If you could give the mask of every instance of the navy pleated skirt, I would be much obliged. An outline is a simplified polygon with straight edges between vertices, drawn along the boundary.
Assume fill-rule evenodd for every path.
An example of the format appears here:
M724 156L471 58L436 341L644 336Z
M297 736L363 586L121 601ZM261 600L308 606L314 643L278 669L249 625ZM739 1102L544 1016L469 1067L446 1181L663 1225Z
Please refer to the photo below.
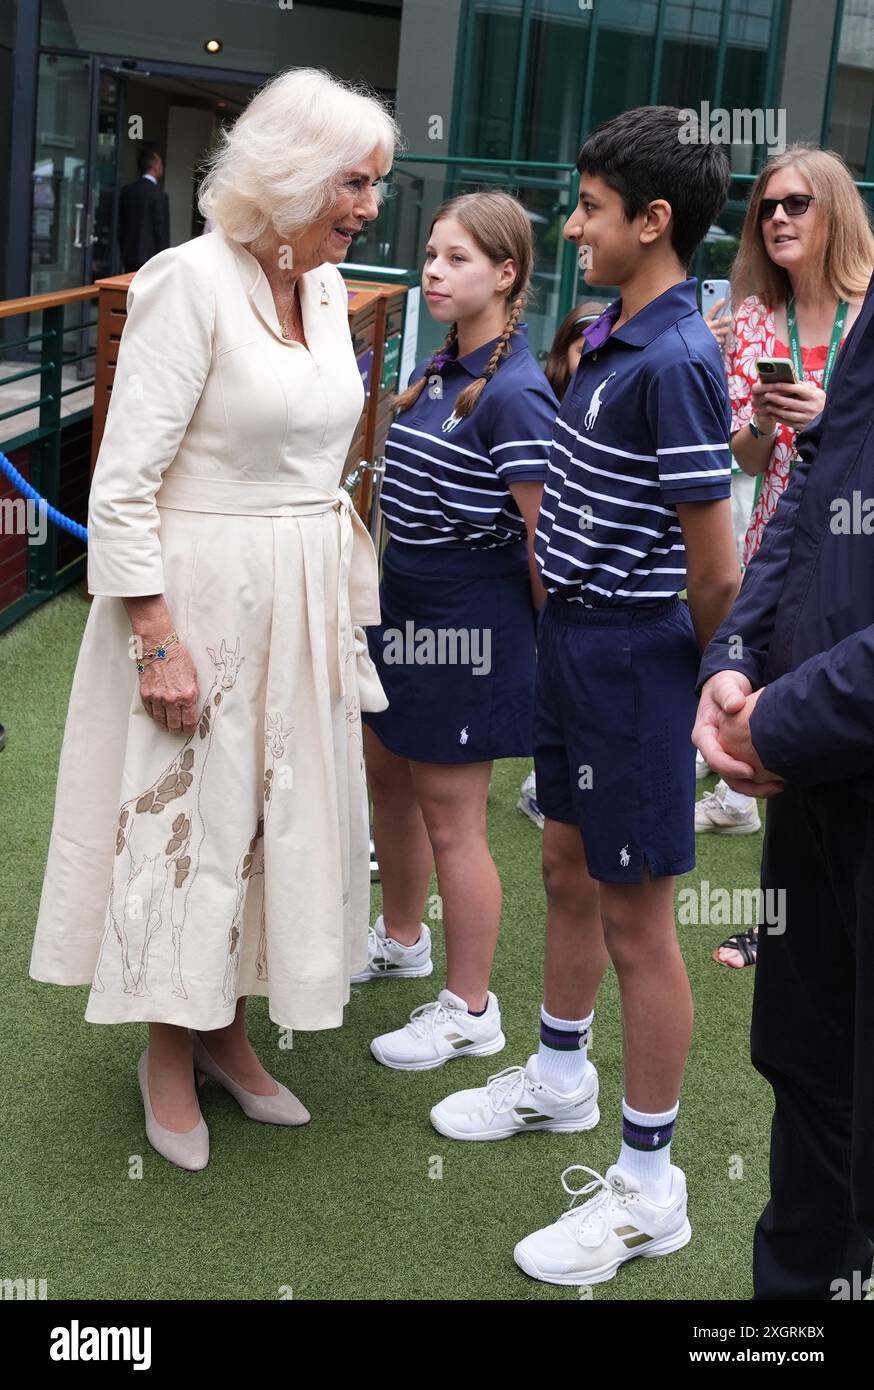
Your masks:
M453 764L475 763L506 757L531 756L536 653L535 623L525 542L480 551L470 547L410 546L390 540L384 553L380 592L382 624L366 629L370 651L390 703L386 711L361 715L391 752L414 761Z

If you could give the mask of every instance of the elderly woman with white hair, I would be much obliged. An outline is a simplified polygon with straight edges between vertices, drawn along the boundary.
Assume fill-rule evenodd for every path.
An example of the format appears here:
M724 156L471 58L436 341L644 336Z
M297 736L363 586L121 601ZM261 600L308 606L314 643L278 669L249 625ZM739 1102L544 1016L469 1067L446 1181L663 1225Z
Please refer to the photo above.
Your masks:
M318 71L284 73L259 92L218 149L202 186L200 204L216 230L156 256L138 272L129 290L127 318L89 504L88 587L94 596L76 666L62 750L52 832L30 970L34 980L91 987L84 1018L91 1023L148 1023L149 1043L138 1064L148 1139L156 1150L181 1168L200 1169L208 1162L209 1138L195 1088L209 1074L256 1121L295 1126L311 1118L302 1104L262 1066L246 1035L245 997L262 994L280 1030L340 1027L351 976L365 965L369 911L369 832L359 710L387 704L367 654L363 626L379 620L376 559L370 538L341 487L342 469L365 398L348 328L347 294L339 269L354 236L378 211L378 184L392 163L399 130L379 101Z

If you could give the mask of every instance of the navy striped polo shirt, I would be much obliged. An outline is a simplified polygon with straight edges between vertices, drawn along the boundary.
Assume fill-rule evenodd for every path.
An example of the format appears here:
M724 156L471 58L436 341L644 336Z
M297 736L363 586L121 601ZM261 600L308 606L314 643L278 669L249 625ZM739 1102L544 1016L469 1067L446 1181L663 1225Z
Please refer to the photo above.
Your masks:
M454 413L454 403L462 389L481 374L498 341L497 337L463 357L450 356L441 368L442 396L432 399L427 385L412 408L399 414L391 425L386 444L386 469L379 501L391 540L410 545L492 548L518 542L526 536L524 521L508 488L513 481L545 481L558 404L552 388L527 346L527 325L519 325L510 340L510 349L483 390L471 414L459 420ZM430 362L430 357L413 369L409 385L423 377Z
M685 550L675 504L719 500L730 496L731 455L729 445L730 410L724 366L716 340L698 311L694 276L662 293L612 334L610 328L622 309L618 299L585 332L586 346L557 418L535 544L537 561L545 587L563 598L597 606L665 600L686 586Z

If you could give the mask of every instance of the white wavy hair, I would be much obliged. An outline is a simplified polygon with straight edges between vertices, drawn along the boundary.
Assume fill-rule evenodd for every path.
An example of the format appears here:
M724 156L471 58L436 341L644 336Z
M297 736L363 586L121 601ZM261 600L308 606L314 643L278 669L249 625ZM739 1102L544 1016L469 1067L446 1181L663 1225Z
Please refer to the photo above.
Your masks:
M345 84L321 69L298 68L278 75L259 91L207 161L207 172L199 191L198 204L202 215L210 217L229 237L244 243L260 240L270 229L289 238L327 213L336 200L338 178L377 149L384 157L382 168L388 169L401 142L399 127L379 99L365 89Z

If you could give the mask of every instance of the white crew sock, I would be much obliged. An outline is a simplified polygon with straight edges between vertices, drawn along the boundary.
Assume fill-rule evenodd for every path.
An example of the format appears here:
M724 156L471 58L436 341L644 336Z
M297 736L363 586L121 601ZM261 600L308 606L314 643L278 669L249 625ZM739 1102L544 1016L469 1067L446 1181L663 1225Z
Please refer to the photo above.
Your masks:
M563 1095L569 1095L580 1089L587 1067L587 1055L594 1010L586 1018L578 1020L566 1020L551 1015L541 1006L540 1043L538 1053L538 1070L540 1079L551 1089Z
M637 1178L643 1194L659 1204L667 1200L671 1186L671 1140L680 1102L669 1111L656 1113L638 1112L623 1099L622 1107L623 1123L623 1140L617 1164L621 1170Z

